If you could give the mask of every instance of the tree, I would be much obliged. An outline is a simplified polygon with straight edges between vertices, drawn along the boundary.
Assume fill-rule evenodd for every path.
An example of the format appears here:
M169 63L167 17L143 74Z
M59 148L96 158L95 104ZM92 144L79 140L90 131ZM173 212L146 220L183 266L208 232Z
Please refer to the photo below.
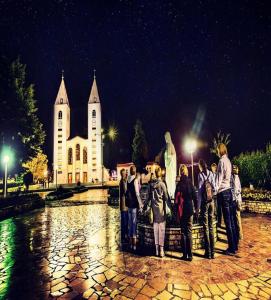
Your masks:
M210 152L215 155L218 156L217 150L217 146L221 143L223 143L227 146L231 141L230 139L230 135L229 133L225 134L220 131L219 131L216 136L213 140L213 144L211 148L210 147Z
M23 164L23 167L28 171L26 172L31 172L33 175L33 179L34 183L37 183L39 181L43 181L47 176L47 166L48 162L47 155L41 152L39 152L36 157L32 158Z
M40 152L45 139L45 134L42 123L40 121L37 114L37 103L35 99L35 93L33 84L28 85L26 82L26 65L22 64L19 58L14 61L10 64L6 58L0 57L0 104L1 108L0 113L0 136L3 143L9 145L14 149L16 149L16 156L21 162L25 162L31 157L35 157Z
M147 162L148 154L148 147L145 135L145 133L142 127L142 122L139 120L137 120L135 126L134 125L135 134L133 139L132 148L133 151L132 156L132 160L136 166L138 170L142 171L145 167Z

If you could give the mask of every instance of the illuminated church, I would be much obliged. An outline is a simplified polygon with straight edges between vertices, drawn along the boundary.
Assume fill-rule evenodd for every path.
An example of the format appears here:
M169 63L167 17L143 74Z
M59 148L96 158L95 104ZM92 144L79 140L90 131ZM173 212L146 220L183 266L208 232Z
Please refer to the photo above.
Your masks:
M69 102L63 75L55 102L54 107L54 149L53 158L54 182L58 184L68 184L80 182L84 183L102 180L102 146L101 142L102 138L101 115L101 105L99 97L95 73L88 102L88 107L87 111L88 115L88 135L87 139L77 136L70 138L70 109Z

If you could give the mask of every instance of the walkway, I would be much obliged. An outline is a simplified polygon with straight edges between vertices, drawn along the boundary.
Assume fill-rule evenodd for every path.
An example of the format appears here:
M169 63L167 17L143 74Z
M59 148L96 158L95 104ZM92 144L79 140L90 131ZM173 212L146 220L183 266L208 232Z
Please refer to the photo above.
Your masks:
M215 260L207 260L202 258L202 251L197 252L192 263L179 260L180 253L167 252L167 258L161 259L152 256L136 255L121 251L119 243L119 209L109 207L105 204L86 205L55 207L50 207L19 217L0 222L0 299L152 299L271 299L271 237L271 218L260 216L245 216L243 220L245 239L242 243L237 257L223 256L222 251L227 246L222 240L216 244L217 252ZM225 238L222 232L220 238ZM74 198L71 202L77 203Z

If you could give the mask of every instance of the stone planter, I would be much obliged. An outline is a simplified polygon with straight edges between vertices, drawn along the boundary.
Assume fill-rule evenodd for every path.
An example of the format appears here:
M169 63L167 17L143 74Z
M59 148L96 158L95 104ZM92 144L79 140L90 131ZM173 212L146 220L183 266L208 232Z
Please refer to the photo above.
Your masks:
M267 214L271 215L271 201L265 201L253 200L249 200L243 199L242 205L242 209L244 212L257 213L263 214Z
M165 248L166 250L177 251L181 251L181 229L174 227L166 227ZM148 224L138 223L138 232L139 240L142 246L149 247L154 247L154 241L153 226ZM193 249L199 249L204 248L204 235L203 226L199 224L193 224L193 230L192 234L193 238ZM216 221L214 221L214 229L215 243L217 240L217 230Z

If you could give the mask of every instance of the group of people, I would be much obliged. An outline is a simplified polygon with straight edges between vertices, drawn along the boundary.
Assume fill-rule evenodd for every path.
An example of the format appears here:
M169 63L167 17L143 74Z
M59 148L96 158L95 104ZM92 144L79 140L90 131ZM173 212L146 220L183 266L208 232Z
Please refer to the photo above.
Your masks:
M228 157L227 149L226 145L221 143L217 149L220 158L218 165L212 163L210 171L205 161L200 159L199 164L198 186L197 190L190 179L186 165L181 165L180 170L180 178L176 185L175 198L174 204L172 203L168 193L166 183L162 177L162 172L160 166L155 169L155 175L150 181L148 185L148 196L145 202L141 199L140 192L141 185L140 178L140 174L136 172L136 166L130 167L130 175L127 177L125 170L121 170L121 178L119 187L120 193L121 229L121 239L128 242L132 250L136 250L137 244L137 216L139 211L143 212L147 210L151 211L154 232L155 252L156 256L162 257L165 255L164 248L166 225L166 219L167 213L175 207L176 214L180 224L181 230L181 245L183 253L182 259L192 261L193 257L192 252L192 237L193 221L194 217L198 218L200 214L203 222L205 247L205 257L209 259L213 259L215 254L214 221L217 217L217 225L222 226L222 215L225 223L228 245L226 254L231 255L235 255L238 250L239 240L243 238L240 212L242 200L241 195L241 186L238 174L238 167L232 165Z

